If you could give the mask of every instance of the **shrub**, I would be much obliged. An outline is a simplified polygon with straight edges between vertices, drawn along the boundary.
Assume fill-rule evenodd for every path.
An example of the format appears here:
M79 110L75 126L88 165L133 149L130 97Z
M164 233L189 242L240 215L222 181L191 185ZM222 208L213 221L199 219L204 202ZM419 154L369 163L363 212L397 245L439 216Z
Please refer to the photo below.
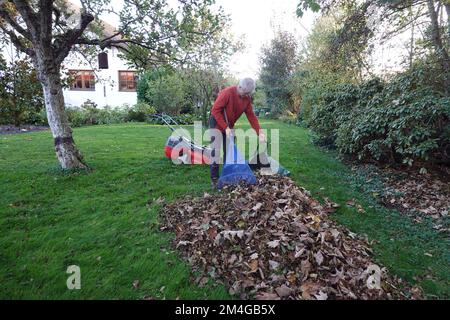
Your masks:
M34 124L38 119L39 112L44 109L44 103L42 87L37 78L37 74L31 63L28 59L19 60L7 63L0 54L0 124L12 124L19 126L24 123Z
M134 107L129 109L127 119L128 121L143 122L147 121L149 115L154 113L156 112L155 108L143 102L138 102Z
M358 85L339 85L329 92L323 95L322 99L313 109L310 125L317 134L319 143L336 147L340 153L353 156L360 160L368 161L373 160L392 163L402 163L411 165L418 160L424 161L440 159L449 162L450 136L446 133L450 124L450 99L443 96L431 87L425 84L423 71L419 69L399 74L389 82L384 84L378 79L373 79Z
M384 90L372 98L364 108L355 112L351 120L341 124L337 130L336 146L341 153L354 155L361 160L375 159L379 161L412 165L415 160L429 160L432 155L436 158L441 150L450 143L450 136L443 133L450 120L450 99L441 96L431 88L417 86L418 75L413 73L402 75L393 80Z
M98 109L96 105L89 100L80 107L66 107L66 112L69 121L72 127L78 127L86 125L109 124L131 122L129 121L138 122L145 122L149 114L154 113L155 109L143 103L139 103L131 107L127 105L123 105L122 107L117 107L113 108L109 106L105 106L104 108Z
M68 118L69 124L70 122L71 127L79 127L85 125L87 125L89 121L88 120L88 116L86 111L78 107L69 107L65 110ZM89 123L89 124L93 124L91 123Z
M278 119L289 124L297 124L297 115L289 111L285 111Z
M182 114L175 116L170 116L180 125L193 125L195 120L196 121L201 121L200 117L196 115L192 114ZM159 118L148 118L147 120L149 124L165 125L165 122L163 121Z

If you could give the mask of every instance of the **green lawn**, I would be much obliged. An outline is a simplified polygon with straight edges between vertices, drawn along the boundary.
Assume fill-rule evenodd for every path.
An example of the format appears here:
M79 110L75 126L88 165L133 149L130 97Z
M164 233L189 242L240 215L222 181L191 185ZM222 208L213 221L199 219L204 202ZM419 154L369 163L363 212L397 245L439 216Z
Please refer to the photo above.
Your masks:
M200 194L205 191L210 192L209 168L205 166L176 166L163 156L163 146L170 132L166 127L141 124L126 124L110 126L97 126L74 129L74 138L92 169L92 173L70 174L58 170L50 132L45 132L0 136L0 298L59 299L140 299L146 297L175 299L219 299L230 298L222 286L201 288L193 284L190 269L170 247L170 235L158 231L157 215L161 206L151 200L163 197L169 202L188 193ZM330 153L322 151L311 144L307 130L273 121L265 120L261 122L264 128L279 128L282 140L280 149L281 163L292 172L293 179L319 197L326 196L342 205L333 218L354 231L367 234L374 242L375 258L396 274L413 283L419 283L430 297L450 298L448 239L438 235L427 225L413 225L408 219L376 206L373 200L353 186L351 172ZM81 266L81 290L68 290L66 286L66 267L73 264ZM351 198L357 199L368 212L362 215L344 204ZM132 286L134 280L140 280L138 289Z

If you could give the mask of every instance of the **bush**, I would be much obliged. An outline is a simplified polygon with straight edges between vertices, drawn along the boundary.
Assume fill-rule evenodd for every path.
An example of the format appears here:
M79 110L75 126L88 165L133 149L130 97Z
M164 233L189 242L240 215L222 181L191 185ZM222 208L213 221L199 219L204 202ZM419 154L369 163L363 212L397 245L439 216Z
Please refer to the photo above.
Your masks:
M394 163L402 163L410 165L417 160L427 161L432 157L436 157L443 148L450 143L450 136L444 134L444 130L450 119L450 99L441 96L428 87L416 87L418 74L407 74L400 76L386 86L384 90L372 98L364 108L355 112L351 120L343 123L337 130L336 146L341 153L354 155L361 160L374 159L378 161Z
M109 124L132 122L145 122L149 114L155 113L155 109L143 103L139 103L131 107L128 105L124 105L121 107L116 107L114 108L107 106L99 110L96 105L89 101L88 101L80 107L66 107L66 113L71 126L74 127L78 127L86 125Z
M88 123L88 117L87 112L78 107L67 107L65 111L68 118L69 124L70 122L71 127L78 127L89 124Z
M289 111L284 111L282 114L278 119L289 124L297 124L297 115Z
M134 107L128 110L128 121L143 122L147 121L149 115L154 113L157 111L153 107L143 102L138 102Z
M337 130L344 124L352 120L359 111L365 109L367 102L376 94L383 89L383 85L380 79L376 78L359 85L349 84L339 85L325 94L321 100L320 104L314 107L312 113L309 125L314 128L318 138L317 142L322 145L330 146L334 146L337 138Z
M373 79L358 85L343 85L337 86L323 97L320 103L313 108L310 125L317 134L319 143L336 147L340 153L356 157L357 159L367 161L374 160L382 162L412 164L416 161L422 161L442 159L449 162L448 151L450 144L450 135L445 134L450 122L450 99L441 95L430 86L424 85L423 73L420 69L401 74L385 84L378 79Z
M183 115L171 116L179 125L193 125L195 120L196 121L201 121L200 117L192 114L181 114ZM157 118L148 118L147 121L151 124L161 125L165 125L165 122L161 120L163 119Z
M24 123L31 124L35 124L40 121L39 114L44 108L44 103L42 87L37 77L37 73L28 59L20 60L7 63L0 54L0 124L12 124L19 126Z

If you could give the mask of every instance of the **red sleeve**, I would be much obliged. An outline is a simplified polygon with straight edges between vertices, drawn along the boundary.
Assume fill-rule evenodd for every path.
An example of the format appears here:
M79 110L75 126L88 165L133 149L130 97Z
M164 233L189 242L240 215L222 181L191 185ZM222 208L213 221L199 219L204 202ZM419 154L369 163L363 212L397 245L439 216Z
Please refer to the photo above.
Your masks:
M217 98L212 108L211 113L213 115L217 122L219 129L223 131L227 128L227 125L224 116L224 111L228 101L228 94L226 91L222 91Z
M245 113L249 122L252 127L256 132L259 135L261 128L259 124L259 122L255 114L254 113L252 104L250 103L246 109Z

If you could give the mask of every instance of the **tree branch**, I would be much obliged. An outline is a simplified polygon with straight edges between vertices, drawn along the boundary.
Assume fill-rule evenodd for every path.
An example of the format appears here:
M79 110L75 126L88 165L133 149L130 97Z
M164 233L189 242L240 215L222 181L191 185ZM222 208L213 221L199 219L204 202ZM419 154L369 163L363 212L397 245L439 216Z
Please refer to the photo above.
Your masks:
M13 17L11 17L8 11L1 7L0 8L0 17L4 19L10 26L27 39L31 41L31 36L29 32L21 26L20 25Z
M36 40L39 34L39 25L38 20L36 14L31 7L28 2L29 1L17 0L13 0L14 3L16 8L19 12L23 19L33 39Z
M10 40L18 50L30 56L31 57L33 57L35 53L33 49L28 48L21 38L17 36L13 30L8 30L7 28L0 24L0 28L3 32L9 36Z
M76 43L78 39L83 33L86 29L90 22L94 21L94 16L89 13L83 12L80 19L79 26L76 28L68 30L67 32L60 36L55 39L56 59L57 64L63 63L62 62L69 53L72 47Z
M50 47L52 38L52 20L53 4L54 0L39 0L39 11L40 33L40 37L42 45Z

